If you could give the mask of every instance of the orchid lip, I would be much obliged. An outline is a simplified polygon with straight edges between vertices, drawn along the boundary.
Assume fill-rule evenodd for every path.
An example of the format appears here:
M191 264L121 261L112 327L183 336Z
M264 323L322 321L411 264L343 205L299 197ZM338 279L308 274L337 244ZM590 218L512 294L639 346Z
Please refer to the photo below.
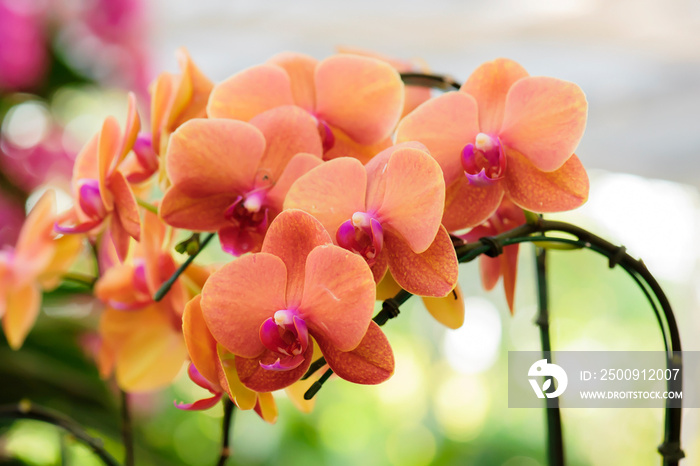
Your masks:
M106 217L106 209L102 200L98 181L93 179L79 179L78 197L80 208L86 215L92 219L100 219Z
M304 356L309 344L309 337L307 325L295 310L283 309L275 312L274 316L265 320L261 325L259 333L261 342L269 350L279 356L273 364L265 364L260 361L260 366L265 369L279 371L291 370L299 366L304 360Z
M504 149L498 138L480 132L475 139L475 143L466 144L462 150L461 161L465 174L470 184L481 187L488 186L501 179L505 176L506 160Z
M339 246L358 254L362 256L370 267L375 264L383 246L383 229L380 222L370 214L365 212L355 212L350 219L343 223L338 229L336 233L336 240Z

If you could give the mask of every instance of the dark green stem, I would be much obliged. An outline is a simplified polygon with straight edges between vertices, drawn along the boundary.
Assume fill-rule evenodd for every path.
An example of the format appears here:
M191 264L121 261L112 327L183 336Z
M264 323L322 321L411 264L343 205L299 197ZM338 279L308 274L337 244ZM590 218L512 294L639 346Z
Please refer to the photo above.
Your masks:
M122 440L125 451L125 466L134 466L134 453L133 436L131 419L129 407L128 393L122 390L121 391L121 428Z
M401 73L401 78L406 85L409 85L439 89L444 91L459 90L461 85L452 78L444 75L439 75L419 73Z
M228 397L224 396L222 400L224 412L222 423L222 444L219 458L216 466L224 466L226 462L231 455L232 451L231 443L231 436L233 428L234 415L236 406Z
M539 328L543 358L547 359L548 362L552 363L551 344L549 326L549 306L546 261L546 249L536 247L536 270L538 294L538 314L536 322ZM550 466L561 466L565 465L561 417L558 398L546 398L547 407L546 411L547 439L548 458Z
M104 464L110 466L120 466L117 460L115 459L105 450L101 439L95 438L86 433L78 423L70 418L62 414L49 409L34 405L27 402L22 402L15 405L10 405L0 406L0 418L19 419L30 419L48 423L58 426L68 432L79 441L87 446L95 455L99 457Z
M202 242L198 250L187 258L187 259L159 289L155 294L153 299L157 302L163 299L164 297L169 291L175 282L179 277L189 266L216 234L211 233L206 236Z

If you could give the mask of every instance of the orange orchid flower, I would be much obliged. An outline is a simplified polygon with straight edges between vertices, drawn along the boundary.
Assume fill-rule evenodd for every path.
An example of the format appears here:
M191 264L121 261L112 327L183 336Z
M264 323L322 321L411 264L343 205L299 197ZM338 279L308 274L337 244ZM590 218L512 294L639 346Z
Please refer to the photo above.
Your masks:
M308 212L318 219L335 239L335 243L361 255L371 267L376 283L380 281L388 269L401 287L414 294L438 297L446 296L456 285L458 270L457 258L447 231L440 224L444 203L445 187L440 167L420 143L406 143L388 148L376 156L364 166L359 161L348 157L331 160L311 170L296 181L289 190L284 204L285 208L298 208Z
M499 278L503 276L503 285L508 305L512 315L514 308L514 298L517 270L519 243L503 247L503 253L497 257L490 257L482 255L479 260L481 279L483 287L488 291L492 290L498 282ZM485 222L459 237L472 243L483 237L494 236L526 223L525 215L521 209L505 198L494 214Z
M302 174L321 163L322 148L318 138L315 121L305 112L297 107L287 106L276 111L255 116L249 123L227 119L196 119L188 121L172 134L166 159L166 169L172 185L165 194L160 209L160 216L170 225L195 231L218 231L223 250L235 255L259 251L269 224L282 209L283 200L290 185Z
M391 144L390 137L400 117L403 106L403 84L398 73L388 64L372 58L349 55L336 55L320 61L306 55L294 53L281 53L264 64L252 67L236 74L214 87L207 108L209 118L229 118L247 121L260 114L275 111L279 108L293 105L302 108L313 117L318 129L317 138L322 142L325 160L343 156L353 156L365 160Z
M572 209L581 205L588 197L588 180L585 170L574 152L584 132L587 114L587 102L581 89L572 83L549 77L530 77L520 65L505 58L482 64L458 91L446 93L423 104L401 121L397 130L397 142L416 140L425 144L442 168L447 188L443 223L449 232L480 224L492 215L505 197L520 207L535 212L554 212Z
M16 350L20 348L39 314L42 290L51 290L59 284L61 275L65 273L79 253L82 246L81 238L73 236L63 236L57 239L53 229L56 216L55 195L54 191L48 191L39 200L29 214L21 228L15 248L6 247L0 251L0 316L2 320L2 327L10 347Z
M173 273L178 268L170 253L170 242L166 238L166 228L155 214L146 211L144 219L144 240L135 246L129 261L117 264L106 270L96 284L95 294L105 305L99 328L102 341L99 358L100 374L106 378L114 369L118 386L127 391L145 391L160 388L170 383L180 371L187 355L181 328L182 312L192 293L188 288L200 289L203 282L196 275L201 272L196 266L191 266L176 282L162 301L154 302L152 297L158 289Z
M106 224L109 236L114 243L119 259L123 260L128 253L130 237L139 240L141 231L141 225L136 198L124 174L119 168L120 164L133 148L140 126L134 95L130 93L128 114L125 132L122 136L118 123L115 118L109 117L105 120L99 133L90 140L77 157L72 178L72 187L75 200L74 209L65 213L55 227L57 231L68 234L94 232Z
M330 367L339 376L354 383L375 384L384 381L393 373L394 363L392 351L381 329L370 320L374 309L375 287L371 272L362 258L332 244L330 237L321 224L306 212L292 209L282 212L272 223L263 243L262 252L242 257L213 273L203 288L201 306L205 322L217 343L235 355L234 361L237 374L243 385L256 392L268 392L287 387L301 378L310 364L315 340Z

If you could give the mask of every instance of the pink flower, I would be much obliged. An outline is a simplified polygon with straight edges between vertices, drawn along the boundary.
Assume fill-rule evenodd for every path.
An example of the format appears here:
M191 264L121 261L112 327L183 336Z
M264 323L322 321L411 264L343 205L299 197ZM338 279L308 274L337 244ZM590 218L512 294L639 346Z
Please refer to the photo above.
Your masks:
M393 373L393 356L388 342L378 326L371 321L375 298L375 287L371 272L362 258L334 245L321 224L307 213L297 210L288 210L281 213L271 225L262 247L262 252L242 257L213 273L203 288L201 305L205 321L215 340L234 355L237 374L244 385L254 391L267 392L286 387L299 379L309 367L315 340L330 366L339 376L357 383L380 383Z
M575 84L549 77L530 77L521 66L511 60L500 59L481 65L458 91L450 92L426 102L402 120L397 130L397 142L416 140L426 145L443 170L447 191L443 223L449 232L480 224L494 213L504 196L520 207L536 212L555 212L579 207L588 197L588 179L586 173L574 152L581 138L586 124L587 104L582 91Z
M0 92L30 89L40 84L48 65L48 58L46 40L44 33L44 23L45 19L34 2L7 0L0 0L0 71Z

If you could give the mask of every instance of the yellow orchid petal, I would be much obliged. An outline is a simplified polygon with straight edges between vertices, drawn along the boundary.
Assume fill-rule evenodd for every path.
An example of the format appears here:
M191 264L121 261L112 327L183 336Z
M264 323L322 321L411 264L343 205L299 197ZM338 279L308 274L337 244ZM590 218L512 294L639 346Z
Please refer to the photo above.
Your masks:
M241 410L249 410L254 408L256 404L258 394L244 386L241 382L236 370L235 363L235 356L220 345L217 347L223 373L224 380L222 384L224 388L228 387L228 391L229 395Z
M462 326L464 322L465 310L462 290L458 284L449 295L442 298L432 298L424 297L423 302L430 314L439 322L449 328L456 329Z
M40 310L41 298L41 292L37 285L32 282L18 289L11 288L7 290L7 296L5 313L2 318L2 326L6 337L10 347L15 350L19 349L22 345L25 339L35 322Z

